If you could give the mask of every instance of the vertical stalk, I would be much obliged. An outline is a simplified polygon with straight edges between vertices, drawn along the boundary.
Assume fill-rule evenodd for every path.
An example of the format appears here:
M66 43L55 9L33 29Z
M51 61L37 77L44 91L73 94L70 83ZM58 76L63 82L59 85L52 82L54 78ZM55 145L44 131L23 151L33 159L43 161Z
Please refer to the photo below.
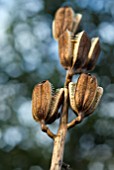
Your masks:
M64 86L64 87L68 87L68 84L71 82L73 74L74 74L73 71L74 70L68 70L66 74L66 80Z
M64 93L64 100L62 112L60 123L59 129L58 130L57 135L54 139L54 145L51 164L50 170L61 170L62 165L63 161L64 147L65 141L67 130L68 114L68 90L69 89L65 88Z

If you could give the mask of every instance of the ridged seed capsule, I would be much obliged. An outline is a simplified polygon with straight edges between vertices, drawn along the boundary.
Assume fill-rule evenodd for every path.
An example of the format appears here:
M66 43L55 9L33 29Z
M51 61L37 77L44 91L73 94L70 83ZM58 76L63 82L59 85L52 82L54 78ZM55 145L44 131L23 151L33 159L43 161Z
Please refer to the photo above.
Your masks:
M70 7L62 7L58 9L55 15L55 19L54 19L52 27L53 32L53 36L57 41L61 35L67 30L71 31L72 33L72 35L74 35L77 29L82 17L82 15L80 14L75 15L75 14L72 8Z
M42 120L46 122L44 123L51 123L55 121L58 116L58 110L60 106L63 101L63 91L64 91L62 87L56 94L51 93L53 92L51 83L47 80L41 83L37 84L34 88L32 96L32 111L33 117L36 121L41 122Z
M78 114L83 113L85 116L90 114L94 111L98 104L103 93L103 91L102 87L98 87L97 80L95 76L92 76L89 74L82 73L78 79L77 83L70 82L69 85L69 95L70 105L72 109L75 113L75 114L80 115Z

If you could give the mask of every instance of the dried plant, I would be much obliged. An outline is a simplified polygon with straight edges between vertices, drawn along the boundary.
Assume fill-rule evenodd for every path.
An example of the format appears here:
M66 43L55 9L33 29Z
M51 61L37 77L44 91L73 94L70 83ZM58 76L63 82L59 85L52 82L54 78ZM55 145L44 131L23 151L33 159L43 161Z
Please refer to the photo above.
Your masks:
M35 86L33 91L32 100L32 109L33 117L36 121L40 123L42 131L46 132L48 136L54 140L54 145L51 164L50 170L61 170L62 166L65 169L69 169L69 165L63 163L63 159L64 149L65 140L68 129L73 127L81 122L84 118L88 116L94 112L98 104L103 93L103 88L98 86L97 78L87 72L94 69L98 57L100 52L100 45L98 37L90 39L84 30L80 33L76 34L77 29L82 17L82 14L75 14L71 7L61 7L56 13L55 18L53 22L53 34L54 38L58 41L58 48L60 60L61 65L67 70L66 77L64 85L61 89L58 89L56 93L53 93L52 87L51 83L47 80L40 83ZM53 123L57 119L61 120L60 121L57 134L55 134L51 131L47 125ZM68 113L70 107L77 117L70 122L68 122L69 113ZM72 82L72 77L76 75L76 74L80 74L77 82Z

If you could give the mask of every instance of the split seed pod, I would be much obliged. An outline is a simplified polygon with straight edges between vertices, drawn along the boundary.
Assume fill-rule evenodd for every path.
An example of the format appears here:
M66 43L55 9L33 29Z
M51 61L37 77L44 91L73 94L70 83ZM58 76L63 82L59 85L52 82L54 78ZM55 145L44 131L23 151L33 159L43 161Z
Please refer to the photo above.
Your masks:
M33 91L32 98L32 111L33 117L36 121L41 122L43 119L45 122L46 123L51 123L57 118L58 114L58 110L60 105L61 105L63 97L63 89L60 89L58 93L59 94L53 95L52 88L52 86L50 82L47 80L48 81L43 81L43 82L36 85Z
M83 31L75 36L76 37L72 37L72 35L70 31L66 30L60 37L58 41L59 45L59 50L60 62L62 66L66 69L70 69L71 68L76 72L78 70L82 69L83 65L84 66L88 59L87 58L89 51L91 43L91 42L86 33Z
M93 112L97 106L99 102L102 95L103 91L101 87L98 87L97 80L95 77L96 76L92 76L89 74L82 73L78 79L77 84L71 82L70 84L69 82L69 91L70 105L72 109L75 113L79 115L81 112L85 114L83 115L87 115Z
M97 36L96 38L92 38L91 43L91 47L88 55L88 59L87 62L84 67L88 70L93 70L95 67L96 62L100 53L100 44L99 39Z
M76 37L74 37L73 42L74 40L73 53L73 60L72 67L74 70L81 69L85 64L87 60L87 58L91 44L91 42L87 35L84 31L81 32L76 35Z
M52 28L53 32L53 35L56 40L58 40L58 39L63 32L64 34L64 31L68 30L72 32L74 34L76 31L82 17L82 15L81 14L77 14L75 17L75 14L71 7L62 7L58 9L55 15L55 19L54 19Z
M84 112L89 108L93 101L95 97L97 89L97 78L96 80L95 76L90 76L92 75L82 73L79 78L77 82L77 84L75 94L75 98L76 106L79 112L84 111Z

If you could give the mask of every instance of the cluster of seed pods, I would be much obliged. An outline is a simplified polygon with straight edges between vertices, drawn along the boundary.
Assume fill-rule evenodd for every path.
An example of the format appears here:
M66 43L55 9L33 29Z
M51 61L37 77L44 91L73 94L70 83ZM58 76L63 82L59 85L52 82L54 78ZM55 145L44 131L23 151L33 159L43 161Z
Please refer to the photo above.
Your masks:
M71 82L68 84L69 100L68 104L76 115L80 115L87 116L93 113L97 106L100 100L103 93L103 88L98 86L97 78L87 72L94 69L100 52L100 47L99 38L97 37L90 39L85 31L79 32L81 33L76 34L79 24L81 20L82 16L81 14L75 14L71 7L61 7L56 13L55 18L53 22L53 36L58 43L59 58L61 64L66 70L70 71L74 75L80 72L80 75L77 82ZM46 125L52 123L61 116L58 112L61 107L63 103L64 97L64 87L59 89L54 93L53 88L50 82L47 80L43 82L38 84L34 88L32 98L32 111L34 119L39 122L44 121Z

